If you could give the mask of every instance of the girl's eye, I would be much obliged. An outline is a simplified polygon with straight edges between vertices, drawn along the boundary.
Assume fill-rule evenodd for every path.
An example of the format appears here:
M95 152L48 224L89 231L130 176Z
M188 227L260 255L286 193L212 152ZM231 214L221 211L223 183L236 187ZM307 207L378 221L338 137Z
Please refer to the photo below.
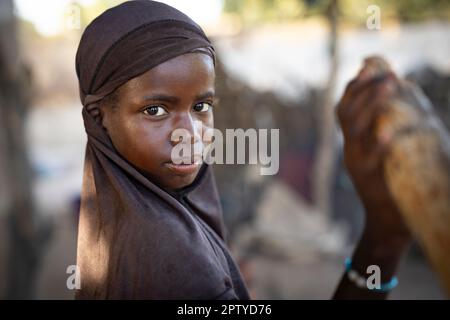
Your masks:
M161 116L167 114L167 112L163 107L159 106L148 106L143 112L148 115L153 116Z
M196 104L193 108L196 112L205 112L209 111L212 106L210 103L203 102L201 103Z

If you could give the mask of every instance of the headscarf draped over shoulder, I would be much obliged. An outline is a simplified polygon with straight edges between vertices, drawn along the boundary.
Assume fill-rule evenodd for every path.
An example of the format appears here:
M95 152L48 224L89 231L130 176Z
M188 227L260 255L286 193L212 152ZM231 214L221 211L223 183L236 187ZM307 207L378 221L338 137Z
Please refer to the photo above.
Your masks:
M209 166L204 165L193 184L176 194L165 191L153 183L120 155L115 149L105 130L95 120L95 109L103 98L131 79L170 59L186 53L200 51L215 59L214 48L199 26L183 13L167 5L153 1L129 1L106 11L94 20L83 33L76 56L76 70L79 82L80 98L83 105L83 119L88 138L85 160L81 199L77 255L77 263L80 272L81 286L75 296L80 299L132 299L248 299L248 294L239 272L224 243L224 228L221 209L214 177Z

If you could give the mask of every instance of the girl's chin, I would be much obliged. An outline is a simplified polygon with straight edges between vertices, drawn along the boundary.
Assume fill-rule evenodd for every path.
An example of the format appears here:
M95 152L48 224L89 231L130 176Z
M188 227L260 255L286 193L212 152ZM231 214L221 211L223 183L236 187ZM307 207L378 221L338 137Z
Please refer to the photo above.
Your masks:
M140 170L148 179L160 187L166 190L173 192L183 188L187 187L193 183L197 176L200 170L201 165L196 166L192 167L183 167L179 168L170 166L170 168L164 164L164 168L162 171L163 175L156 176L149 173L145 170Z
M177 190L185 188L192 184L195 180L199 172L199 168L193 172L189 174L179 175L173 174L160 184L163 185L165 189L167 189L171 191L177 191Z

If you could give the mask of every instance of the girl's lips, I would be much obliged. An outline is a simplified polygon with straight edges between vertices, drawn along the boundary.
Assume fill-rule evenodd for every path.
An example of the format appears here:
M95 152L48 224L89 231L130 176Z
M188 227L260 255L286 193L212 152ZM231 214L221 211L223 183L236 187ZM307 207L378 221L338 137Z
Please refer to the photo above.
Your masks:
M165 165L168 169L177 174L186 175L194 173L199 167L201 165L197 163L191 164L175 164L171 162L167 162L169 163L165 163Z

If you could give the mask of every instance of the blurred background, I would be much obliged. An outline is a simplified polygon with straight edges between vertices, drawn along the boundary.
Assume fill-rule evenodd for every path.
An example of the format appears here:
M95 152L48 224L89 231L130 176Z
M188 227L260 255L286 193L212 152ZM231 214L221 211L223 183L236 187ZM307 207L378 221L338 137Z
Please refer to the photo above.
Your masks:
M331 297L344 270L343 259L350 255L360 235L364 221L364 211L342 164L342 139L333 113L335 104L346 84L357 72L365 56L376 54L386 57L398 74L418 83L432 101L446 126L450 128L450 2L445 0L384 1L336 0L169 0L163 1L183 11L200 24L215 44L220 62L217 68L217 91L221 101L215 111L215 120L217 128L280 128L280 170L275 176L261 176L256 165L216 165L215 169L231 248L240 265L253 297L261 299L327 299ZM0 0L0 299L73 299L73 292L66 287L68 265L76 265L77 220L86 137L82 121L74 59L81 34L88 23L106 9L122 2L110 0ZM445 297L435 276L417 245L413 245L403 261L398 274L400 283L390 296L395 299L441 299Z

